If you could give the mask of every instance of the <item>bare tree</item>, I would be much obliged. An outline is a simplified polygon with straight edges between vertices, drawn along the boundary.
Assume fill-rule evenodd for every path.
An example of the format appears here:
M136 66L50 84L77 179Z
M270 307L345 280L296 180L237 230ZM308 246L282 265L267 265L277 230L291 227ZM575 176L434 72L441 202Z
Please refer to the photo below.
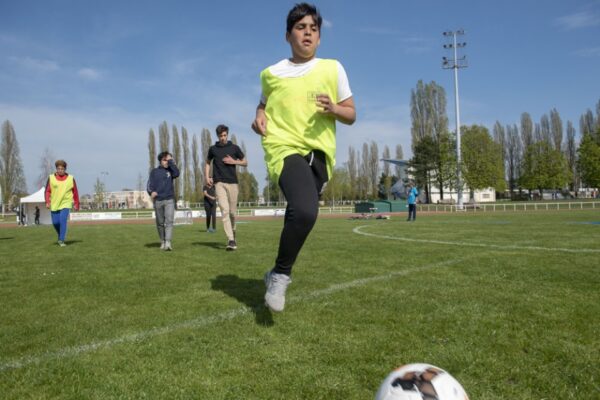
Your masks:
M350 187L352 192L351 195L352 199L356 199L358 190L357 191L358 182L357 184L358 172L358 160L356 151L353 146L349 146L349 153L348 157L347 166L350 183Z
M506 132L504 128L497 120L493 128L493 136L494 142L498 144L499 148L501 149L502 165L503 170L506 176L507 166L507 145Z
M378 199L379 187L379 159L378 146L375 141L371 141L369 148L369 170L371 186L371 190L374 199Z
M543 114L540 120L540 125L541 139L551 145L552 145L551 133L550 124L550 120L547 114Z
M515 189L520 175L520 168L522 156L522 144L517 125L515 123L513 126L507 125L506 130L506 164L508 180L511 198L512 198Z
M151 128L149 132L148 140L149 162L148 174L154 169L157 160L156 145L155 134L152 128Z
M40 160L39 169L39 173L38 177L36 181L36 189L43 187L46 185L48 178L52 173L54 169L54 163L56 159L54 155L50 149L46 147L43 152Z
M524 149L534 143L533 134L533 123L530 114L524 111L521 116L521 141Z
M576 168L577 162L577 146L575 137L576 133L571 121L567 121L567 128L566 132L567 136L566 143L565 154L568 168L571 173L572 179L569 185L570 190L574 190L577 185L577 172Z
M401 145L397 143L396 147L396 151L395 158L397 160L402 160L403 158L403 150ZM398 179L400 179L400 177L402 169L401 165L397 164L395 166L395 174Z
M159 126L159 153L165 151L169 151L170 146L169 145L170 139L168 126L166 121L162 121L164 122Z
M20 196L26 193L27 189L22 164L20 157L20 151L19 146L14 129L10 121L6 120L2 126L2 134L0 146L0 186L2 194L2 204L5 205L9 204L10 200L13 196Z
M554 107L550 112L550 127L554 148L559 151L562 151L563 131L562 119L561 119L558 111Z
M391 168L391 164L388 162L383 162L383 179L384 179L383 183L386 199L390 198L389 197L390 191L392 185ZM382 157L385 160L391 158L389 146L385 145L383 150Z
M181 167L182 172L183 170L183 193L184 199L190 201L192 198L192 186L190 170L190 157L189 140L188 133L185 127L182 127L182 139L183 157L183 161Z
M200 164L199 149L197 136L194 133L192 141L192 155L193 167L194 185L193 192L194 194L193 199L197 202L201 200L202 196L202 169Z
M370 169L369 164L370 160L369 155L369 147L367 143L363 143L361 157L362 162L360 166L359 181L359 186L361 190L361 197L366 199L369 196L372 185L370 178Z
M202 158L203 164L204 162L205 164L208 153L208 151L213 142L212 139L211 135L209 130L203 127L201 135L201 140Z
M582 136L586 134L590 134L594 133L595 129L594 130L595 125L594 116L591 110L589 108L580 118L580 135Z

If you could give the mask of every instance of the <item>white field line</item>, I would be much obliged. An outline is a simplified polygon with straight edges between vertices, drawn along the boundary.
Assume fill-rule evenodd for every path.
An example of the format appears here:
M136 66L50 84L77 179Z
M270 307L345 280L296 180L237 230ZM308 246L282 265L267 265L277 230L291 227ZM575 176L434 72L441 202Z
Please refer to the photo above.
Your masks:
M478 247L505 250L525 250L542 251L563 252L579 254L582 253L600 253L600 249L594 249L580 248L576 249L570 248L546 247L536 246L503 245L480 243L471 242L451 241L424 239L418 239L370 233L362 231L362 229L371 225L364 225L353 228L353 232L361 235L385 239L403 241L409 242L426 243L446 245Z
M264 306L254 308L244 306L211 316L202 317L163 327L157 327L147 330L111 339L77 346L67 347L59 350L36 355L27 356L11 361L4 361L0 363L0 372L23 368L33 364L72 357L102 349L110 348L119 344L137 342L158 336L168 334L185 329L197 329L227 321L263 308ZM395 277L453 265L465 260L461 258L404 270L395 271L390 273L333 285L327 288L288 298L288 304L298 303L326 296L344 290L363 286L375 282L388 280Z

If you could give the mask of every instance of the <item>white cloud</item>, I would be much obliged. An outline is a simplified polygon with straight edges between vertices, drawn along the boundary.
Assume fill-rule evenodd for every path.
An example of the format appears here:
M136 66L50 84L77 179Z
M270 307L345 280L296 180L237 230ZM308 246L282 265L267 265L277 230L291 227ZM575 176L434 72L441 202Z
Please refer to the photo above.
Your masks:
M98 80L101 78L101 74L98 70L90 68L81 68L77 73L79 77L89 80L96 81L94 80Z
M325 19L323 19L322 24L323 27L329 29L333 28L333 22L329 20Z
M583 57L599 57L600 55L600 47L593 47L589 48L583 48L576 51L572 54Z
M564 29L568 30L572 30L590 27L600 25L600 16L592 12L585 12L583 11L557 18L556 21L557 25Z
M53 72L59 70L60 68L57 62L51 60L47 60L37 59L30 57L18 57L12 56L8 59L23 68L43 72Z

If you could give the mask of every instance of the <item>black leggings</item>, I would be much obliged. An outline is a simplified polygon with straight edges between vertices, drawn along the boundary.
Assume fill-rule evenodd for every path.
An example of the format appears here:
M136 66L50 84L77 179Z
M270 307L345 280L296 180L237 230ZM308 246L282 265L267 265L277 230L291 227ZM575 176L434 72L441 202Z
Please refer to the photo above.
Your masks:
M281 234L278 253L273 272L291 275L292 267L307 237L311 231L317 219L318 209L319 193L324 183L321 178L324 170L326 175L326 168L325 159L322 153L315 152L316 157L303 157L297 154L291 155L285 158L282 172L279 179L279 185L287 201L287 205L283 229ZM308 164L310 159L313 165Z
M212 228L216 230L216 203L210 204L205 202L204 206L206 214L206 225L207 229L209 229L211 224L211 219L212 221Z

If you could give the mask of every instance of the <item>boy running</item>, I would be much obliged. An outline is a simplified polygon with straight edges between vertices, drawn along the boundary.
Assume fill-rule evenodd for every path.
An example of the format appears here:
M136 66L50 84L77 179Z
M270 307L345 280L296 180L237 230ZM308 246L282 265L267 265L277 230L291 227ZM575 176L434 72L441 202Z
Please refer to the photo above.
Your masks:
M294 5L287 18L286 41L291 45L292 57L281 61L261 71L262 94L252 129L261 136L268 171L271 177L277 181L288 203L275 266L265 274L266 293L264 302L274 312L284 311L286 287L291 283L292 267L317 218L319 197L332 174L335 163L335 140L336 120L349 125L353 124L356 118L354 102L345 70L337 60L316 58L316 50L320 43L320 33L322 18L315 6L305 3Z

